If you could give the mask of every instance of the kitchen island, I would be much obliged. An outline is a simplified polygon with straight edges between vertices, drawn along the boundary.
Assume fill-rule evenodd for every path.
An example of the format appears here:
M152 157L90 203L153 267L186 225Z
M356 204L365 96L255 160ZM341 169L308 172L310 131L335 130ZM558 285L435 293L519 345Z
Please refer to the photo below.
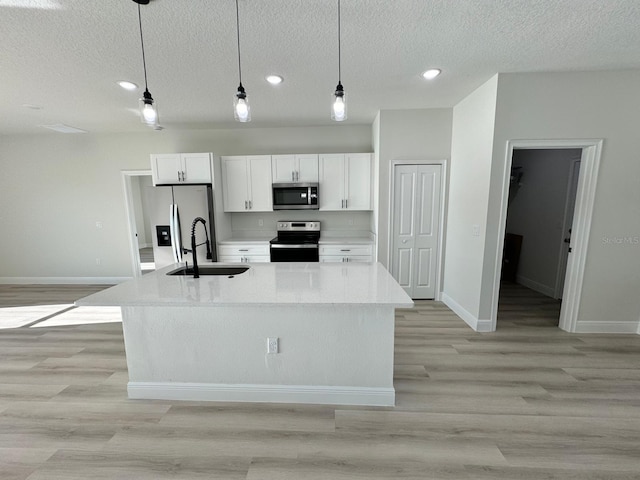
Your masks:
M81 299L76 304L80 306L121 306L127 363L129 374L128 393L130 398L188 400L374 405L394 405L395 393L393 386L394 326L394 308L410 307L414 304L381 264L265 263L249 265L247 272L231 276L169 276L179 265L167 267ZM278 339L278 353L268 353L268 339Z

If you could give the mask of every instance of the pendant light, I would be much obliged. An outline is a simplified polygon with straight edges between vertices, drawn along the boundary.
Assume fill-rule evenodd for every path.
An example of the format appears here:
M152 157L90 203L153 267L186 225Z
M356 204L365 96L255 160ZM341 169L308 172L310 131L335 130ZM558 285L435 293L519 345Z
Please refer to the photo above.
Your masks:
M145 91L142 98L139 101L139 105L142 123L153 128L158 128L158 116L157 107L153 98L148 89L147 80L146 62L142 29L140 5L143 4L145 5L149 3L149 0L132 0L138 4L138 13L141 42L143 63L145 82Z
M239 81L239 86L234 98L234 117L237 122L249 122L251 119L251 114L249 102L244 88L242 84L241 73L240 39L239 24L239 13L238 0L236 0L236 12L237 34L238 59Z
M344 121L347 117L347 113L346 96L341 81L341 48L340 1L338 0L338 73L339 80L334 93L331 111L331 119L335 121Z

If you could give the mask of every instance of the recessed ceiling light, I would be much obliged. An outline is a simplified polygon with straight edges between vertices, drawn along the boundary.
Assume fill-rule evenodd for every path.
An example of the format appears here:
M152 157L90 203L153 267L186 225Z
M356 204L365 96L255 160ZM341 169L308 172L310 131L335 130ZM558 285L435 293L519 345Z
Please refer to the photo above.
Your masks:
M22 107L34 110L40 110L44 107L38 105L32 104L22 104Z
M431 80L435 78L441 73L441 69L431 69L427 70L422 74L423 78L428 79L426 80Z
M117 82L119 86L121 86L123 89L131 91L138 89L138 85L137 85L134 83L127 81L120 81L118 82Z
M277 85L283 82L283 77L282 77L278 75L270 75L266 77L265 77L268 82L273 85Z

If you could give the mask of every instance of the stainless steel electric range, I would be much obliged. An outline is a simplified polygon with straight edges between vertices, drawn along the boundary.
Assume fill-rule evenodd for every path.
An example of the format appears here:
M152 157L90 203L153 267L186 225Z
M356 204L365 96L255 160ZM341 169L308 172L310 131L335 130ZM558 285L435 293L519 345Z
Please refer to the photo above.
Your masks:
M271 262L319 262L319 255L320 221L277 221L277 237L270 241L270 256Z

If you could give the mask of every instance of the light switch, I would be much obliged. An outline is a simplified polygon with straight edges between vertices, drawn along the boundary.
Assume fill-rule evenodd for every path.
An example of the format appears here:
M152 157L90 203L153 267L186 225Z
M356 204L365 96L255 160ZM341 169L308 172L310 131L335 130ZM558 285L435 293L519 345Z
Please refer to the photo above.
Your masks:
M478 225L472 225L472 236L476 236L476 237L480 236L480 226Z

